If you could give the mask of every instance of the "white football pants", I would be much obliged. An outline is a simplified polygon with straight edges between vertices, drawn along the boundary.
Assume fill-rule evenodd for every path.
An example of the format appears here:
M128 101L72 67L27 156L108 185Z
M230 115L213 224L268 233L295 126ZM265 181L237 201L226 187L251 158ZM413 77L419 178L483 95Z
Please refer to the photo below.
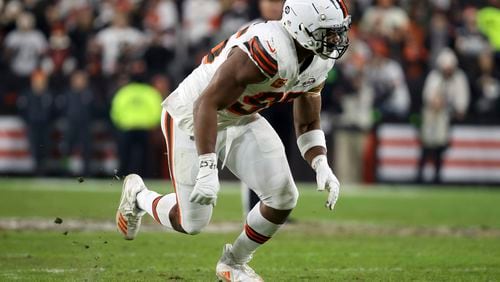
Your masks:
M286 157L283 145L278 135L270 125L263 117L259 116L256 120L244 125L232 126L219 131L217 137L216 153L218 157L233 174L254 190L264 204L269 207L280 210L286 210L293 209L296 205L298 194ZM195 144L194 138L179 129L174 119L163 109L162 118L162 129L167 145L170 172L177 199L180 217L178 221L187 233L197 233L208 224L212 213L212 206L193 203L189 201L190 194L193 189L198 171L198 156Z

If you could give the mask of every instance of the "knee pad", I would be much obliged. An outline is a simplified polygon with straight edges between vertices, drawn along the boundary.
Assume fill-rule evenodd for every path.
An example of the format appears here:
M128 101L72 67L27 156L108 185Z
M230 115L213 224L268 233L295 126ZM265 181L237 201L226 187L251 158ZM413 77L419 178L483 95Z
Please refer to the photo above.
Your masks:
M182 227L186 233L190 235L194 235L199 234L208 223L208 222L204 224L197 222L199 223L193 222L183 222Z
M297 202L299 195L299 193L293 181L289 181L284 185L276 189L272 189L271 193L262 197L262 201L265 205L278 210L290 210L296 207Z
M212 212L212 206L202 206L202 209L196 209L195 212L188 212L182 214L182 220L181 227L185 230L187 234L195 235L201 232L208 224L210 220Z

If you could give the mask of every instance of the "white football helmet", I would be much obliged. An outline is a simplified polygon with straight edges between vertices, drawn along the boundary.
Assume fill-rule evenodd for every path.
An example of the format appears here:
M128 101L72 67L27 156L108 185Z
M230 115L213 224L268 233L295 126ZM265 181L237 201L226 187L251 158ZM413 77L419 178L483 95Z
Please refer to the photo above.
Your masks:
M302 46L307 49L312 51L317 55L324 59L339 59L345 52L349 44L347 33L351 23L351 17L348 13L345 5L342 0L287 0L284 4L281 22L292 37Z

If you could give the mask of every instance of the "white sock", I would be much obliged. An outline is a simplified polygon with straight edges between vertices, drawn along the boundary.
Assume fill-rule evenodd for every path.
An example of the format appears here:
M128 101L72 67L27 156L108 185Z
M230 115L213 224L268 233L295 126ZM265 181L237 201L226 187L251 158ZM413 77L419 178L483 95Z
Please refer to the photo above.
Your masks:
M233 244L231 252L236 263L247 263L256 249L270 239L275 232L281 227L281 225L272 223L263 217L260 211L260 203L254 206L252 210L248 213L247 220L243 231Z
M148 214L153 215L152 210L152 204L155 199L161 196L159 193L147 189L143 189L140 193L137 194L137 204L139 208L147 212Z
M146 189L137 194L137 201L139 208L145 211L149 214L158 222L164 226L172 229L172 225L169 218L169 213L172 208L176 203L176 197L175 193L167 194L163 196L151 190Z

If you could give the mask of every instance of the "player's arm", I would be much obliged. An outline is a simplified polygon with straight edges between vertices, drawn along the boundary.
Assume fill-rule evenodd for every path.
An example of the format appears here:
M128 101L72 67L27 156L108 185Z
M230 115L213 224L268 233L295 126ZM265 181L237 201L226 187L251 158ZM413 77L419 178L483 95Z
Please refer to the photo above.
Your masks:
M328 164L326 154L326 142L324 134L320 127L321 98L320 94L322 86L311 90L304 95L294 100L294 121L298 147L302 155L315 171L318 188L321 191L326 189L329 193L326 203L326 207L333 210L339 194L339 183Z
M219 187L217 164L217 158L215 152L217 133L217 111L226 108L234 103L244 91L247 85L263 81L265 77L257 67L243 51L238 48L234 48L230 53L227 59L217 70L209 84L194 104L194 136L199 158L199 171L193 191L190 196L190 201L201 204L215 204Z
M295 132L298 139L305 133L313 131L321 130L320 125L321 98L320 94L324 84L322 84L307 91L305 95L300 96L294 100L293 109ZM306 149L304 152L301 152L305 160L310 164L314 157L320 154L326 155L326 147L320 146L315 146Z
M206 88L200 96L195 102L194 113L194 133L198 154L214 153L217 133L217 111L226 108L234 103L244 91L247 85L262 82L266 78L257 67L243 51L238 48L234 48L230 53L228 58L219 68Z

